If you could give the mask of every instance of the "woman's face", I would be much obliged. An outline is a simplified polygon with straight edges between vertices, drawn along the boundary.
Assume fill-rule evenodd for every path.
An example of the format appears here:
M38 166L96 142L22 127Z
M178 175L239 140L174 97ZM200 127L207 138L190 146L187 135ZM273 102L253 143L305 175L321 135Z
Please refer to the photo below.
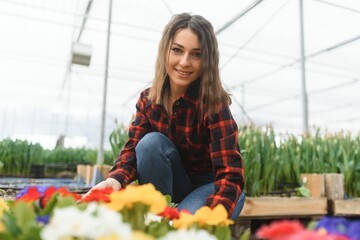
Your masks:
M172 91L180 92L184 93L189 85L197 79L198 79L202 72L201 68L202 64L201 48L199 40L196 34L192 32L189 28L184 29L180 29L175 33L172 45L170 47L166 69L170 79L170 86Z

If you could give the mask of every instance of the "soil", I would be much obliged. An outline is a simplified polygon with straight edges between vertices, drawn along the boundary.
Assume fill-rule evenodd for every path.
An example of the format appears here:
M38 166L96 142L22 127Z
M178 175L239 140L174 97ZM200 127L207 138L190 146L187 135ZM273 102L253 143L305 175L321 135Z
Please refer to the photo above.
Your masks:
M18 192L18 190L12 189L0 189L0 198L7 200L11 200L16 198L15 197Z

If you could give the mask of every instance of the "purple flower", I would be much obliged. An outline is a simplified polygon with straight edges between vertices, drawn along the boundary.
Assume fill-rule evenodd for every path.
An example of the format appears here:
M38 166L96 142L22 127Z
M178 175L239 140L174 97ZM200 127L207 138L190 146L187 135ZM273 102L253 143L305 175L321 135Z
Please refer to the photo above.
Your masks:
M44 216L38 216L37 215L36 220L38 223L42 223L46 225L47 224L48 224L50 217L50 215L46 215Z
M21 198L23 195L27 193L30 187L36 187L38 191L41 195L42 196L44 196L44 194L46 190L49 186L26 186L24 189L20 190L16 196L16 199Z
M360 222L359 220L357 221L351 221L347 230L346 235L348 237L353 240L360 240Z
M330 234L339 235L345 236L352 240L360 240L360 221L356 220L347 220L346 218L340 217L323 217L318 223L315 229L317 230L322 228L327 230L326 231Z
M339 217L323 217L318 223L315 229L317 230L323 228L324 230L325 228L328 233L340 235L345 235L349 226L349 220L348 222L345 218Z

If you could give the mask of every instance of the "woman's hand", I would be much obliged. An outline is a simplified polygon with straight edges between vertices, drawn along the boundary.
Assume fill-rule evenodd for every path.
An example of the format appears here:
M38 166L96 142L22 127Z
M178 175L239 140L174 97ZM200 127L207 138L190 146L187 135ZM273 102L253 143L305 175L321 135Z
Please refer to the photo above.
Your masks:
M99 183L93 187L84 195L82 197L78 202L78 203L82 201L82 199L86 198L93 190L98 189L98 190L103 189L110 187L114 190L112 191L117 191L121 189L122 187L121 185L116 179L112 178L107 178L107 179Z

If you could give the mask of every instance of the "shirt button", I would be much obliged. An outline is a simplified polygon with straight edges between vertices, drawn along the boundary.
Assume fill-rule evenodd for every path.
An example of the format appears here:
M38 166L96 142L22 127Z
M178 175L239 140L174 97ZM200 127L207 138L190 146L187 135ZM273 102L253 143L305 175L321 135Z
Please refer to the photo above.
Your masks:
M176 105L178 106L179 105L179 101L176 101L175 104Z

